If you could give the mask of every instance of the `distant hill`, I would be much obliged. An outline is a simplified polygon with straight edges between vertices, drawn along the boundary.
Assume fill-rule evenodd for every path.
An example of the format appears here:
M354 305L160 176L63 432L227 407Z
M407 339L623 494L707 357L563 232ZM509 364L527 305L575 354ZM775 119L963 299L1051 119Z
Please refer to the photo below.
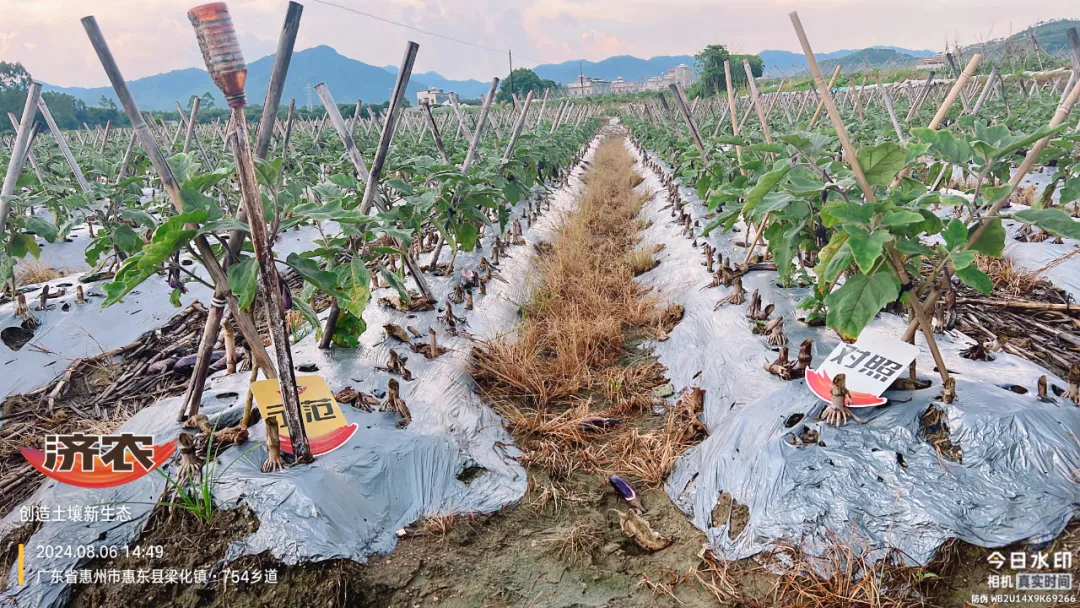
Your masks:
M840 65L843 73L855 72L868 69L880 69L913 66L919 61L918 57L891 49L877 48L870 48L853 52L838 58L825 60L820 62L820 68L828 79L838 63Z
M325 81L338 104L350 104L361 98L365 103L380 103L389 99L397 77L386 70L341 55L327 45L294 52L282 97L283 103L294 97L298 104L307 104L307 88ZM129 81L128 85L140 108L146 110L175 110L175 100L185 105L191 96L211 92L218 107L224 107L223 96L203 69L188 68ZM250 104L261 104L264 100L274 56L269 55L248 64L247 99ZM101 95L118 102L111 87L86 88L45 85L45 91L58 91L72 95L90 105L97 105ZM430 84L441 85L422 81L418 75L411 79L408 90L410 102L415 103L415 92L426 89ZM321 105L316 93L312 91L312 105Z
M785 74L789 76L807 70L806 56L802 53L778 50L766 50L757 54L764 59L766 75L774 77L783 77ZM890 46L879 46L860 50L845 49L826 53L816 53L816 57L821 65L828 60L836 60L857 53L870 51L883 50L893 51L916 58L935 56L936 52L928 50L914 50ZM828 70L835 70L835 63Z
M662 56L645 59L624 55L607 58L599 62L583 61L568 61L557 64L541 64L531 69L541 78L553 80L560 84L567 84L577 79L582 72L587 77L611 80L620 77L628 81L638 82L660 74L682 63L694 68L695 61L692 55Z
M1035 33L1035 37L1043 51L1052 54L1067 52L1069 47L1066 31L1071 27L1076 27L1080 31L1080 20L1072 19L1060 19L1036 24L1010 36L995 39L967 47L964 51L979 52L996 59L1002 56L1007 40L1025 49L1030 49L1031 32Z

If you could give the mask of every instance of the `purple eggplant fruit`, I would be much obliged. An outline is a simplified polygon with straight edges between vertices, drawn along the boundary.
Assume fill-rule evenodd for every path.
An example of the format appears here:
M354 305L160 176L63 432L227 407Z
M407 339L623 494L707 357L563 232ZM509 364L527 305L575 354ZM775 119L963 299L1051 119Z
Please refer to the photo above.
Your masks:
M172 370L177 373L191 373L195 365L197 357L197 354L192 354L178 359L173 366ZM210 358L210 363L212 364L217 361L223 359L225 355L225 351L212 351Z
M627 503L639 510L644 512L644 508L638 496L632 487L624 479L612 474L609 478L610 483L617 493L625 499Z
M279 283L281 287L284 307L287 310L291 310L292 306L292 297L291 292L284 280L281 280L279 275Z

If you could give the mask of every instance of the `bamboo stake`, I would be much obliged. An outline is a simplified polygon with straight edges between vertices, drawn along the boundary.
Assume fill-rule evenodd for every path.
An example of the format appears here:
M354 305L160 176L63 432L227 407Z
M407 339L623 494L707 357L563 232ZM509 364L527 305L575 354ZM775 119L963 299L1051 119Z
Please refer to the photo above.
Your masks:
M975 53L972 57L964 71L957 79L929 125L929 129L937 129L945 117L954 102L977 68L983 57L980 53Z
M728 102L729 109L731 114L733 135L735 137L739 137L740 133L739 127L736 121L736 110L735 97L733 89L729 60L725 60L724 65ZM738 162L741 174L745 176L746 172L742 165L743 163L741 145L736 145L737 162Z
M753 107L758 116L766 143L772 143L772 139L769 130L766 117L760 103L759 96L754 77L750 66L748 60L744 59L743 66L747 76Z
M437 126L429 104L425 102L421 104L422 111L427 122L427 128L431 131L438 151L442 160L445 165L450 165L450 161L445 149L445 147Z
M74 173L76 180L83 192L90 193L90 186L75 159L62 132L57 126L42 95L37 100L37 105L42 114L45 119L56 142L60 148L67 163Z
M30 138L28 141L26 147L26 158L31 164L32 168L39 183L43 183L42 175L36 161L36 156L33 151L32 148L33 139L36 132L31 134ZM19 126L19 121L12 112L8 112L8 117L14 130L17 134Z
M136 142L136 133L133 129L128 141L128 142L118 173L117 182L123 181L126 175L127 168Z
M319 83L314 87L326 111L326 115L344 144L347 154L357 171L361 179L366 182L369 178L370 173L352 136L345 124L330 92L325 83Z
M290 1L288 5L284 22L279 38L259 124L256 133L255 156L264 160L268 154L273 131L272 127L278 113L281 97L302 15L303 5Z
M114 59L95 18L89 15L81 20L85 30L136 133L162 183L162 187L178 212L182 212L183 202L178 184L150 128L140 112ZM228 286L228 280L224 270L218 262L205 236L199 235L193 239L201 258L216 287L215 293L219 292L227 301L234 317L238 323L256 363L268 378L276 378L277 374L255 326L250 313L239 309L237 301Z
M993 66L980 95L976 103L971 112L972 115L978 115L985 101L988 97L990 92L992 91L993 85L998 76L998 66Z
M42 84L35 82L30 83L21 119L18 124L16 138L3 183L0 189L0 237L2 237L6 223L6 219L10 212L10 205L8 197L14 194L14 190L18 177L22 170L29 144L32 126L35 117L37 104L40 99ZM15 297L14 292L11 297Z
M699 152L704 156L705 150L700 133L689 108L682 88L679 83L673 83L668 86L673 94L675 101L682 113L690 131L694 142Z
M504 152L503 159L507 160L511 159L514 147L523 129L530 105L534 97L534 91L530 90L526 96L523 106L518 118L515 122L511 137Z
M812 130L824 107L824 99L826 94L831 95L831 91L835 83L841 72L841 65L838 64L835 69L833 74L828 84L828 88L825 93L819 96L819 102L815 112L812 117L809 126Z
M846 156L866 201L872 204L876 202L876 198L859 162L856 152L846 132L843 122L835 105L825 88L825 82L797 13L792 11L790 17L804 51L809 68L819 89ZM928 320L922 306L916 301L908 302L919 326L922 330L928 346L935 360L943 382L948 382L949 374L942 358ZM892 243L887 243L888 256L905 290L911 286L911 280L901 260L899 253Z
M905 143L905 138L896 116L894 109L892 100L886 88L884 87L879 73L875 73L876 86L880 91L895 131L901 144Z
M187 122L187 129L182 152L186 154L190 151L192 137L195 131L195 127L197 119L198 110L201 102L201 98L195 95L192 100L192 107L190 116Z

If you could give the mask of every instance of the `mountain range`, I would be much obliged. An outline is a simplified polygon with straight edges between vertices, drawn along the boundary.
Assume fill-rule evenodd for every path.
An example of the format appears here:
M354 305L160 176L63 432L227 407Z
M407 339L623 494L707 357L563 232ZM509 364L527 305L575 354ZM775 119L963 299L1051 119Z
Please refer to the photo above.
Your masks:
M376 67L342 55L331 47L323 45L295 52L292 59L282 99L295 98L298 105L306 105L309 93L314 107L320 105L317 95L311 87L324 81L338 104L350 104L360 99L367 103L381 103L390 97L395 83L397 68L393 66ZM556 64L542 64L533 68L539 77L569 84L582 73L588 77L612 80L620 76L629 81L642 81L680 64L694 66L694 57L690 55L661 56L645 59L624 55L597 61L568 61ZM129 88L143 110L173 110L177 100L184 106L192 95L212 94L218 107L224 107L223 97L204 69L188 68L128 81ZM455 92L463 99L477 98L486 93L491 83L478 80L451 80L435 72L414 73L408 88L408 98L415 102L415 93L431 86ZM269 55L248 64L247 90L249 103L259 104L264 100L274 55ZM765 73L778 76L804 70L806 66L803 54L786 51L768 50L758 53L765 61ZM102 96L117 102L111 87L63 87L46 84L44 90L67 93L92 106L97 105ZM842 50L818 55L820 60L837 59L857 52L852 50ZM894 50L915 57L931 56L933 52L884 47L875 48Z

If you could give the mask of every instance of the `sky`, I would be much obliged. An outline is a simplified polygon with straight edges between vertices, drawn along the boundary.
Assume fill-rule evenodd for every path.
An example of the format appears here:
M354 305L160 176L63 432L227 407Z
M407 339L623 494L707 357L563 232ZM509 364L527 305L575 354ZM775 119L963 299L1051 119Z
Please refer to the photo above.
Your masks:
M486 80L508 72L507 48L513 50L515 68L580 59L595 61L623 53L645 58L661 55L694 54L709 43L722 43L734 52L752 53L767 49L801 50L787 14L797 9L815 52L883 45L942 51L947 43L969 44L1010 34L1041 20L1080 17L1078 0L669 0L328 0L336 4L496 50L477 48L393 25L312 0L303 0L304 10L295 50L327 44L342 54L373 65L399 64L408 39L420 43L416 72L436 71L449 78ZM59 86L102 86L108 83L79 19L94 14L124 75L129 80L187 67L204 67L186 11L196 4L189 0L0 0L0 60L22 62L36 80ZM233 0L228 3L248 62L274 52L288 0Z

